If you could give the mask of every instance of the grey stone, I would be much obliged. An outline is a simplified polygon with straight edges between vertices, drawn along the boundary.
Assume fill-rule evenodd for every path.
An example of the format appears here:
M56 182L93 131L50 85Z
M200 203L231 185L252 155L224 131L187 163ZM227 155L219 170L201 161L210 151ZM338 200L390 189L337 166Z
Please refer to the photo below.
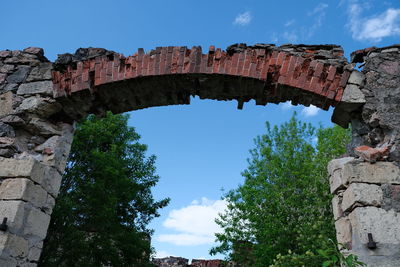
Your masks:
M346 218L339 218L335 223L336 232L337 242L343 244L343 245L347 245L352 243L352 228L350 222L350 220Z
M0 118L0 122L1 122L14 126L20 126L24 124L24 120L18 116L16 115L9 115L2 118Z
M50 81L39 81L37 82L25 83L20 85L17 92L18 95L26 95L41 94L53 96L53 83Z
M19 66L17 71L7 77L8 84L9 83L21 83L25 81L29 73L30 69L30 67L28 66Z
M8 217L7 218L8 231L15 234L20 232L20 231L23 227L24 222L26 214L26 204L24 201L20 200L12 200L8 201L0 201L0 218Z
M0 235L0 251L2 251L6 253L15 258L22 258L27 256L28 252L28 241L25 239L16 235L8 233L6 233Z
M0 117L11 114L13 111L13 96L12 92L7 92L5 93L0 95Z
M365 78L364 74L360 72L355 70L354 72L353 70L349 78L348 83L353 84L360 86L364 84L365 80Z
M349 162L355 160L355 158L353 157L342 157L344 158L335 159L331 160L328 164L328 172L331 176L335 170L343 169L344 165Z
M357 85L353 84L348 84L344 90L343 96L341 102L344 102L350 104L362 104L366 103L365 97L364 95Z
M61 135L61 132L58 126L51 123L46 120L43 119L38 117L32 116L28 123L27 128L27 129L36 134L39 134L44 136Z
M399 48L390 48L388 49L384 49L380 52L385 53L398 52L399 50Z
M13 65L6 64L1 66L0 67L0 72L3 73L11 73L15 70L15 66Z
M52 67L52 63L48 62L43 63L39 64L39 66L33 68L30 73L27 79L27 82L39 81L44 80L51 80L52 78L51 73Z
M60 136L52 136L42 144L36 147L35 150L37 152L41 152L45 149L51 149L49 150L54 151L57 145L59 144Z
M12 179L7 179L3 181L0 187L0 199L5 200L23 200L28 202L32 204L37 208L41 208L46 205L47 197L47 192L42 188L38 185L35 185L31 180L24 178L14 178Z
M334 195L333 199L332 200L332 207L334 218L335 221L339 219L339 218L343 216L343 211L341 205L342 200L338 195Z
M344 184L358 182L362 183L385 184L385 183L394 184L400 184L400 171L398 166L391 162L377 162L373 164L366 162L354 162L349 162L344 165L342 172L342 177L344 177Z
M342 207L343 211L350 211L356 207L363 206L381 206L383 202L383 194L382 190L379 186L371 184L361 183L351 183L344 193L341 207Z
M10 83L8 84L4 87L4 91L14 91L18 88L18 84L14 83Z
M46 118L60 111L62 107L61 106L58 102L51 98L31 97L24 99L23 101L16 111L19 112L25 112L34 113L39 115L43 118Z
M356 207L349 215L349 217L351 224L353 236L353 240L358 242L353 242L354 250L361 254L378 255L398 255L398 250L393 248L399 247L400 243L400 215L392 210L386 211L380 208L374 207ZM368 243L368 233L371 233L375 242L377 242L378 250L372 252L367 249L365 245ZM385 249L378 249L386 247L385 244L389 246Z
M23 234L28 237L33 235L37 237L42 240L45 238L50 220L50 216L47 214L35 208L31 208L29 212L26 222L25 226L24 224Z
M2 122L0 122L0 137L11 137L11 138L15 137L15 132L13 128L9 125Z

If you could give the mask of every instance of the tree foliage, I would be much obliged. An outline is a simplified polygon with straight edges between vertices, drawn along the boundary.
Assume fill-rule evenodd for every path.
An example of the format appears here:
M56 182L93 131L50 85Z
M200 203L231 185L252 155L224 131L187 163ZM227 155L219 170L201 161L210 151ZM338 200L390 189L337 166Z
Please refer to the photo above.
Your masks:
M60 193L57 199L44 248L40 262L40 266L147 266L151 252L150 239L152 231L147 228L150 221L155 217L159 216L157 210L167 205L169 199L155 201L150 190L160 178L155 174L155 156L145 157L146 146L138 142L140 137L133 128L127 126L128 117L123 115L113 115L108 112L104 119L98 119L91 115L77 127L68 163L62 182Z
M229 192L225 195L228 205L227 211L218 218L217 222L223 229L223 233L215 234L219 245L210 250L210 254L223 253L242 266L320 266L324 260L316 250L331 247L329 240L335 238L327 169L327 163L332 159L345 153L345 146L349 141L350 136L349 132L336 126L332 128L316 128L309 124L300 122L294 114L290 121L283 124L279 127L272 127L266 122L266 134L259 136L255 139L255 148L250 151L251 156L248 162L248 167L242 174L246 181L236 189ZM285 256L290 261L281 261ZM280 265L272 265L280 261Z

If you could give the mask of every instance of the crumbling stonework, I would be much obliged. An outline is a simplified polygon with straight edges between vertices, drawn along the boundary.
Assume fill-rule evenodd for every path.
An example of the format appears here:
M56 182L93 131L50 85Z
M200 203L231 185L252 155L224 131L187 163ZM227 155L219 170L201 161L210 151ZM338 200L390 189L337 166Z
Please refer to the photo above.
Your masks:
M153 259L152 263L156 266L159 267L233 267L237 266L235 264L231 262L225 263L224 261L220 260L211 260L197 259L193 259L189 265L189 260L184 258L178 257L170 257Z
M51 215L59 189L73 134L73 128L71 124L63 123L62 119L51 118L63 108L53 97L53 86L51 74L52 64L44 57L42 48L28 48L23 51L0 51L0 177L1 181L0 190L0 221L7 218L5 231L0 232L0 266L36 266L47 231Z
M47 61L42 49L32 47L19 51L0 50L0 222L7 218L0 226L0 266L36 266L41 250L60 185L74 131L73 124L90 113L102 116L108 110L117 113L155 106L189 104L191 96L220 100L237 100L239 109L249 100L254 99L259 106L291 100L292 104L314 105L324 109L335 107L332 121L344 127L352 126L353 136L349 149L350 157L332 161L329 166L333 208L339 242L347 245L347 252L356 254L371 266L399 266L400 230L400 173L397 165L400 161L398 145L400 139L399 132L400 57L399 46L366 49L354 52L351 64L344 57L341 47L334 45L286 45L278 47L267 44L253 45L237 44L229 47L225 51L211 46L207 54L203 54L200 47L160 47L145 53L143 49L128 57L100 48L78 49L75 54L62 54L55 63ZM217 262L193 261L194 266L217 266ZM365 62L361 72L354 69L356 62ZM367 247L369 232L373 239Z

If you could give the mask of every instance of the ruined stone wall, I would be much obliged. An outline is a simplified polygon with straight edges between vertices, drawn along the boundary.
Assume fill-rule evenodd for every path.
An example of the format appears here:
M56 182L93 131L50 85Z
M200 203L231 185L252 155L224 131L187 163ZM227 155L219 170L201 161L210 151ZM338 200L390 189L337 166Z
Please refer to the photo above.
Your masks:
M334 197L332 202L338 242L344 245L343 252L358 255L360 260L373 267L388 266L400 266L400 171L399 167L400 159L399 149L400 125L400 46L382 48L370 48L357 51L353 54L353 63L362 63L362 72L357 75L357 83L362 94L357 97L365 100L365 104L349 113L353 132L352 141L349 147L349 154L353 156L331 161L328 167L330 178L330 189ZM335 115L343 119L339 105Z
M201 48L171 47L157 48L146 53L141 49L130 58L104 49L78 49L75 54L64 54L54 63L49 62L40 48L28 48L22 51L0 51L0 223L6 219L0 226L0 266L36 266L47 230L72 140L74 122L90 113L102 115L107 109L117 113L155 106L189 103L191 95L220 100L238 100L238 108L242 108L244 103L254 98L257 104L277 103L289 100L294 104L315 105L324 109L335 106L332 121L346 128L351 123L353 134L352 142L349 146L349 157L333 161L329 167L338 240L347 246L346 253L354 253L371 266L399 266L400 232L399 212L400 192L399 150L400 134L400 59L399 46L378 49L372 48L356 51L350 64L343 57L343 51L339 46L331 45L300 46L288 45L278 47L262 44L251 46L241 44L231 46L225 51L210 46L208 54L202 54ZM354 69L355 63L364 63L362 73ZM373 240L367 240L370 233Z
M188 259L180 257L176 257L170 256L172 257L159 258L153 259L152 263L156 266L159 267L233 267L237 266L232 262L226 263L224 261L216 259L212 260L197 259L193 259L190 265Z
M53 84L51 78L52 63L45 58L42 49L36 48L28 48L23 51L0 51L0 198L0 222L4 222L0 235L0 266L35 266L39 258L51 215L59 189L62 175L72 140L73 130L72 125L63 122L59 119L55 120L51 117L62 109L61 105L53 99Z

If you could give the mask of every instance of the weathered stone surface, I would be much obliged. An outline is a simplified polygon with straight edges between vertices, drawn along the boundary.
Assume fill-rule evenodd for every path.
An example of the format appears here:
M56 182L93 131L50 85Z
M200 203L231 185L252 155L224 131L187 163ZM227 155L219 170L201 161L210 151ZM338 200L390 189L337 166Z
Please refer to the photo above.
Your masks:
M393 210L386 211L380 208L374 207L358 207L352 211L349 215L353 233L353 237L359 240L359 249L367 250L364 244L368 244L368 233L372 233L374 241L377 242L378 248L386 244L394 244L392 245L400 244L400 215ZM387 253L395 256L399 251L382 251L379 253Z
M11 114L13 111L13 96L12 92L7 92L5 93L0 95L0 117Z
M19 86L17 93L19 95L30 95L41 94L53 96L53 85L51 81L38 81L36 82L24 83Z
M345 189L347 185L347 180L344 179L342 175L342 170L338 169L333 172L333 173L329 178L330 188L330 192L333 194L337 192L338 190Z
M61 106L58 102L51 98L31 97L27 98L26 97L16 111L19 112L26 112L33 113L37 114L43 118L46 118L60 111L62 107Z
M392 184L400 184L400 174L399 167L395 164L391 162L377 162L373 164L366 162L361 162L351 161L344 165L342 172L342 176L346 177L343 182L346 184L349 183L359 182L364 183L383 184L387 183Z
M344 158L335 159L331 160L328 164L328 172L331 176L332 175L334 171L339 169L343 169L344 165L349 162L354 160L354 157L342 157Z
M0 251L9 255L15 258L22 258L27 256L28 250L28 241L25 239L16 235L8 233L4 233L0 234Z
M19 66L17 71L7 77L8 84L9 83L21 83L25 81L29 73L30 69L30 67L28 66Z
M353 84L360 86L364 84L365 80L365 75L361 72L354 70L352 72L348 81L348 83ZM360 93L358 92L357 92L358 94Z
M9 125L2 122L0 122L0 137L11 137L11 138L15 137L15 132L13 128Z
M0 210L0 217L1 219L7 217L8 232L16 234L19 233L22 228L23 228L25 216L26 216L26 204L24 201L18 200L11 200L9 201L1 201Z
M352 228L349 219L345 218L339 218L335 223L336 232L337 242L342 244L345 245L351 245L352 241Z
M11 73L15 70L15 66L14 65L10 65L6 64L4 65L0 65L0 73ZM1 79L0 81L1 83Z
M338 195L334 195L333 199L332 200L332 206L334 218L335 221L339 219L339 218L343 216L343 211L341 206L342 200Z
M50 220L50 216L47 214L35 208L31 208L33 209L30 209L29 214L27 218L26 223L24 227L23 232L25 236L30 236L32 235L37 237L42 240L45 238Z
M400 212L400 185L383 184L381 187L383 192L383 203L382 208L386 210L394 209L396 212Z
M61 135L61 132L58 126L53 124L42 118L38 117L32 116L28 123L27 128L29 130L34 133L36 133L44 136Z
M357 85L353 84L348 84L345 89L344 92L342 99L342 103L343 102L354 104L362 104L366 103L365 97L364 95Z
M51 77L52 63L48 62L43 62L45 63L40 63L38 66L33 68L30 73L26 81L28 82L46 80L51 80L52 76Z
M29 249L28 258L29 261L35 261L35 262L39 260L41 252L43 246L43 242L40 242L38 245L33 247Z
M356 207L363 206L381 206L383 202L383 196L382 189L377 185L362 183L352 183L346 190L343 195L342 206L343 211L350 211Z
M0 186L0 199L5 200L21 200L27 201L31 203L38 208L42 208L46 204L47 198L47 192L40 186L34 184L31 180L24 178L15 178L9 179L4 180Z

